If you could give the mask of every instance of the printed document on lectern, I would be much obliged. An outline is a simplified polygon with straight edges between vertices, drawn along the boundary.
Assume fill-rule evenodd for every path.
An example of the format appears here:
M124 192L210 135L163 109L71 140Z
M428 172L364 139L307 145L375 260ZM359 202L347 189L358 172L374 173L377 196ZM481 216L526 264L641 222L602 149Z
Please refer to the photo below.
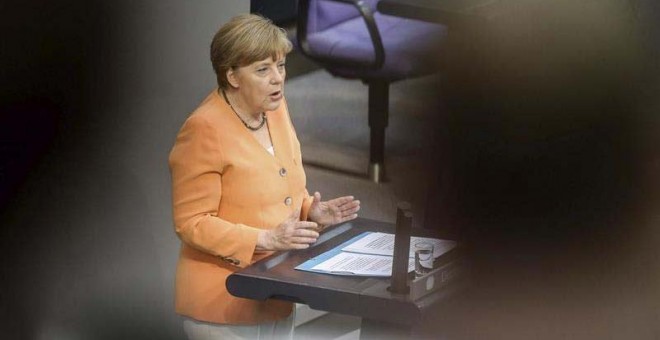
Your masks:
M357 253L378 255L393 256L394 246L394 235L385 233L375 232L368 232L365 236L348 245L342 249L343 251ZM454 248L456 245L456 241L445 240L432 238L416 237L411 237L409 258L414 258L414 246L415 244L424 242L433 244L433 248L434 258L437 258Z
M309 259L295 268L299 270L336 275L362 276L387 277L391 276L393 257L394 234L390 234L371 232L364 232L324 253ZM436 239L412 237L410 243L426 241L434 244L434 256L438 257L455 247L456 242ZM414 252L408 262L408 271L412 272L414 268Z
M311 270L314 271L338 275L363 276L368 276L387 277L391 276L393 257L387 256L363 254L345 252L341 252L312 267ZM409 259L408 270L410 272L414 270L414 259Z

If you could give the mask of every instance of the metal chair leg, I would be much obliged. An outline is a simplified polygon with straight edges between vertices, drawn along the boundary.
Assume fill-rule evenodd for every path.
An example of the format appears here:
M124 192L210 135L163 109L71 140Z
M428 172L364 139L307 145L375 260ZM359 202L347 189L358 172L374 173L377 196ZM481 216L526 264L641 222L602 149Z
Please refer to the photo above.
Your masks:
M368 99L368 117L370 129L370 160L368 170L368 176L374 182L379 183L385 181L384 153L385 145L385 130L388 124L389 88L389 82L385 81L372 81L368 83L369 90Z
M384 163L385 139L385 130L388 125L389 89L389 82L385 81L370 81L368 84L368 118L370 130L370 144L369 163L366 176L372 181L376 183L380 183L386 181L386 176ZM335 166L315 162L305 161L306 165L344 174L364 178L365 174L361 172L357 173L352 171L334 167Z

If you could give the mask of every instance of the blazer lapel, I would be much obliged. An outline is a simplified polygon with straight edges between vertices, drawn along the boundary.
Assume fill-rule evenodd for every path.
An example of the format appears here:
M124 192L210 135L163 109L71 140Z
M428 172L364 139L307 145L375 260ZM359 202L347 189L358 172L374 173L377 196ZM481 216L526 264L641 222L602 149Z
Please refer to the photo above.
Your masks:
M284 111L284 105L281 105L279 109L275 111L267 112L266 114L270 131L271 139L275 152L275 157L279 162L281 164L289 164L293 156L291 152L291 146L289 141L290 139L287 132L291 129L285 124L289 124Z

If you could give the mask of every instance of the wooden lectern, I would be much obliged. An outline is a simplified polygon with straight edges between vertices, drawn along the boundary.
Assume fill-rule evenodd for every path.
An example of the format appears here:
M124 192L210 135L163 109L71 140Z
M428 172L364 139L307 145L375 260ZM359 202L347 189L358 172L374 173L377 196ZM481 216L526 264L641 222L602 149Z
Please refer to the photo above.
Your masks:
M322 234L314 245L308 249L279 252L231 275L226 282L230 293L239 297L260 300L272 298L306 304L313 309L358 316L362 318L360 337L364 339L370 339L386 337L405 337L414 336L421 328L426 311L452 294L461 286L455 274L459 268L455 260L456 253L452 251L436 260L436 270L421 278L413 279L413 274L409 274L411 288L410 293L404 294L390 292L390 278L355 277L331 275L295 270L294 268L310 258L317 256L366 231L394 233L395 224L359 218L352 221L332 227ZM412 234L416 236L433 237L429 230L413 230ZM429 285L429 280L434 281L430 290ZM438 263L442 258L444 262Z

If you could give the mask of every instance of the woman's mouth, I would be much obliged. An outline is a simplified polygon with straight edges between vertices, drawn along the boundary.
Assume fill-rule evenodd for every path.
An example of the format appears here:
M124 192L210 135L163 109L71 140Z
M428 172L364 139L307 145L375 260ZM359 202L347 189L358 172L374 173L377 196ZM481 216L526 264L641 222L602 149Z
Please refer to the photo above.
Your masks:
M278 91L276 91L269 94L269 97L273 100L278 100L282 98L282 91L280 90Z

